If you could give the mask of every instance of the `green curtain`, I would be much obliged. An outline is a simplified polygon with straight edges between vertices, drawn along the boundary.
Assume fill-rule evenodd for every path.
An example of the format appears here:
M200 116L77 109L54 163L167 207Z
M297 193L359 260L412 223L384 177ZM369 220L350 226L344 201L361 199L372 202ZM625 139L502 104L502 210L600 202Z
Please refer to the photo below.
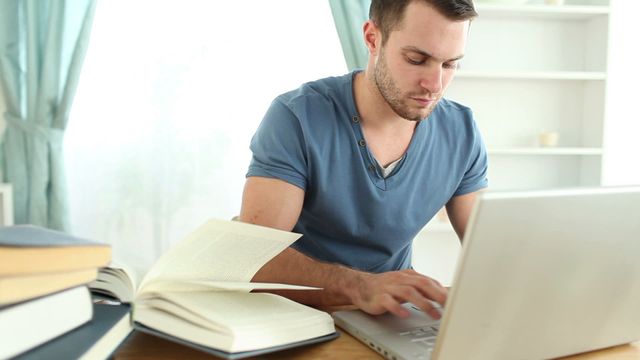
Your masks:
M360 69L366 67L368 53L363 38L362 27L364 23L368 18L368 13L370 0L329 0L329 2L337 31L339 36L345 59L349 70Z
M62 157L62 141L88 42L96 4L94 0L0 0L0 86L6 105L6 111L3 115L7 126L2 142L1 162L3 166L3 180L12 184L14 192L14 214L16 223L29 223L60 230L68 230L68 211Z

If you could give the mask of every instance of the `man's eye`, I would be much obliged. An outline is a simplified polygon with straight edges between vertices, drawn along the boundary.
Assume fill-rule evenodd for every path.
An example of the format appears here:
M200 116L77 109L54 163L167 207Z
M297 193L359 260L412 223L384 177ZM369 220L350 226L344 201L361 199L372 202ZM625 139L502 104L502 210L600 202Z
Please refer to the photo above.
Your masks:
M416 65L420 65L424 63L424 60L421 59L417 60L410 57L407 57L407 61L411 64Z
M445 62L447 63L443 63L443 67L447 69L453 69L457 68L457 62Z

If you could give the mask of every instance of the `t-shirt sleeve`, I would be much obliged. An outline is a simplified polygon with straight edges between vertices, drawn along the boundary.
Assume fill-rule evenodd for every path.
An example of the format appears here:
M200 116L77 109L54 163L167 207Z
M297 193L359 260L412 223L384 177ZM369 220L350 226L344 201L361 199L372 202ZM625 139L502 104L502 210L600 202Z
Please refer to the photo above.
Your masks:
M487 174L488 166L488 160L487 151L484 142L475 122L473 122L473 132L471 154L467 163L467 169L464 176L454 194L456 196L467 194L479 190L488 186Z
M307 185L307 165L304 135L300 123L294 113L284 104L282 99L276 98L272 103L251 141L250 148L252 152L252 158L246 177L256 176L280 179L305 190Z

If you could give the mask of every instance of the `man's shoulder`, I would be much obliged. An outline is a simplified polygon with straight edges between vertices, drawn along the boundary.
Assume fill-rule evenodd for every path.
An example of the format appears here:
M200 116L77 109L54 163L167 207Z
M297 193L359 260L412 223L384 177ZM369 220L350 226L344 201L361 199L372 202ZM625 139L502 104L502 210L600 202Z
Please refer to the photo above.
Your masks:
M446 98L442 98L438 104L438 109L443 112L449 113L449 115L456 115L465 117L470 116L472 112L471 108L455 101Z
M467 128L468 127L473 127L474 122L474 117L471 108L455 101L443 98L442 98L430 116L429 120L436 124L438 124L447 128L457 128L460 126Z
M348 97L351 91L352 75L353 74L349 73L344 75L328 77L304 83L299 87L293 90L284 93L278 96L276 100L293 109L301 105L307 105L311 104L317 106L321 106L324 104L339 103L348 101Z
M471 108L452 100L442 98L430 116L428 120L429 125L433 131L443 133L455 134L461 138L466 138L461 134L467 134L474 137L477 130L477 126Z

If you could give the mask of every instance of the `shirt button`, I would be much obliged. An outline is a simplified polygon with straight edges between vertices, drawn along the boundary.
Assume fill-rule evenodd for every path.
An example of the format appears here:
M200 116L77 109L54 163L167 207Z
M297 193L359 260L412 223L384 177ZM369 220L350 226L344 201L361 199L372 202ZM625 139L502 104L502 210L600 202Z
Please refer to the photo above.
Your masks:
M352 118L352 122L354 123L358 123L360 121L358 116L353 116Z
M366 143L364 139L360 139L362 140L359 140L358 144L360 145L358 146L365 147Z
M375 170L375 166L372 164L371 163L368 167L368 168L370 171L374 171Z

